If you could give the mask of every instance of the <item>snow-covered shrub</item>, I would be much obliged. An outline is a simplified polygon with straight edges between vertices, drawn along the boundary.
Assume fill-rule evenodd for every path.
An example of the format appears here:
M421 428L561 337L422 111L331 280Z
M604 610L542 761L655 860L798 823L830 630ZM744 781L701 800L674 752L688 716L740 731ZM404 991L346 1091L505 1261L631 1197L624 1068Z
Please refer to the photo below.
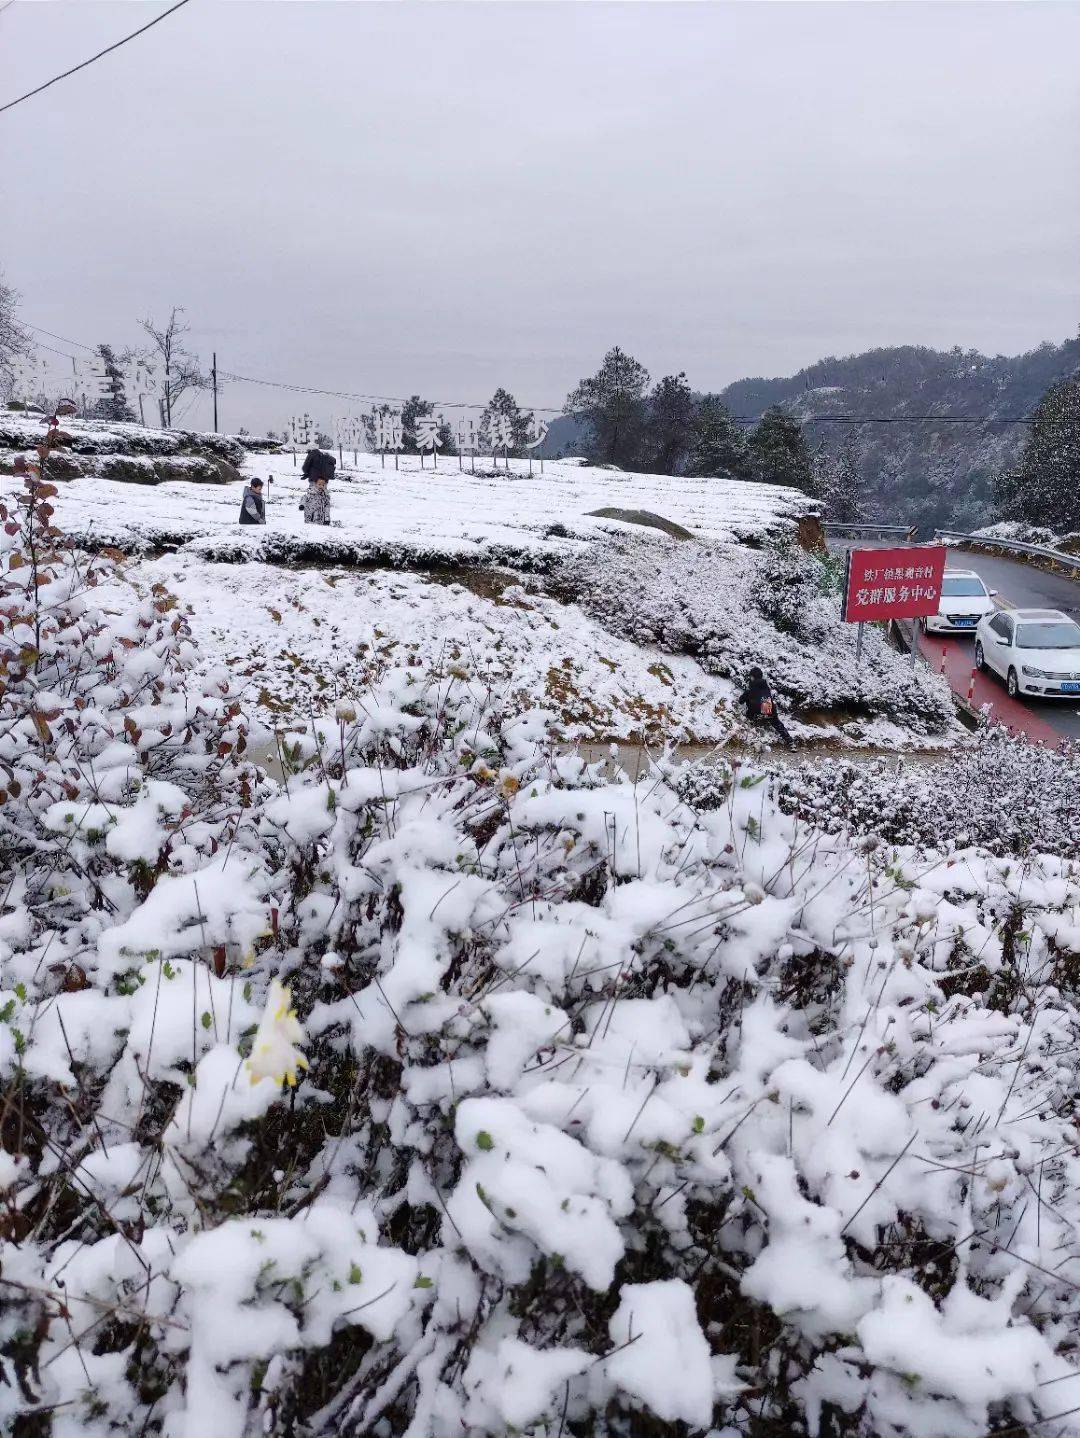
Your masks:
M387 663L355 697L280 742L283 782L265 793L235 754L242 737L226 697L188 691L174 612L142 614L115 580L94 608L74 580L75 556L27 560L18 522L6 553L0 614L16 613L14 681L0 702L0 735L24 725L13 824L23 861L0 909L0 1286L0 1428L70 1438L125 1433L177 1438L327 1435L744 1435L748 1438L982 1438L987 1432L1037 1432L1074 1404L1080 1169L1073 1103L1078 1081L1080 878L1075 860L895 848L825 833L778 809L760 773L733 768L708 809L681 800L676 775L631 782L544 747L544 715L512 715L457 664L433 672ZM29 645L27 568L36 562L60 601ZM43 793L58 767L77 793ZM129 691L141 655L147 690Z
M98 419L64 418L59 434L54 436L53 443L80 455L138 455L164 457L188 454L220 459L234 466L242 465L245 455L244 445L235 437L176 429L164 430L145 427L139 424ZM23 451L34 447L41 441L43 417L36 413L19 413L0 410L0 450Z
M761 666L775 691L799 711L844 711L857 716L888 716L925 735L942 734L956 723L948 685L927 671L910 669L874 625L867 626L861 664L855 662L855 626L842 624L828 568L819 557L788 544L757 550L701 542L665 544L620 536L583 558L560 565L554 587L570 591L586 610L617 633L673 652L693 655L709 671L742 683L753 665Z
M727 803L733 780L732 766L720 755L714 754L678 765L672 777L672 785L679 798L692 808L707 811L722 807Z
M971 743L938 762L909 764L882 760L854 764L843 760L827 760L808 768L779 770L776 775L779 805L825 831L876 835L891 843L939 847L976 843L998 853L1054 852L1068 857L1080 853L1080 747L1065 741L1056 751L1032 745L995 726L979 730Z
M222 460L193 455L166 457L107 455L93 461L83 471L102 479L139 484L156 484L180 481L203 484L222 484L240 481L242 477L237 469Z

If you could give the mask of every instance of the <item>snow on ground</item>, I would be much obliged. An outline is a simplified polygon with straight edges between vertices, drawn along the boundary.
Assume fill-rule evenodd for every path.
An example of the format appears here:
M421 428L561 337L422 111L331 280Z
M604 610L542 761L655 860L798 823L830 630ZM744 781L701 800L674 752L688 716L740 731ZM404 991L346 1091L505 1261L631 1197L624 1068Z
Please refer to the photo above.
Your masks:
M906 843L827 832L781 807L767 775L751 766L689 776L671 765L635 784L551 746L542 706L521 713L468 670L425 673L400 642L362 693L293 742L281 783L252 764L248 715L198 649L165 585L140 596L108 568L45 542L53 498L42 492L0 527L0 1093L0 1430L70 1438L368 1434L382 1438L581 1434L655 1438L986 1438L987 1433L1076 1435L1080 1167L1075 1108L1080 1072L1080 875L1075 857L991 852L951 831ZM417 577L379 581L386 610L406 604Z
M859 746L909 747L956 740L951 701L942 686L912 676L878 635L870 635L861 666L817 565L793 544L790 560L777 561L773 545L795 539L800 521L815 512L815 502L789 489L712 479L627 474L574 462L511 461L510 470L448 458L437 468L415 456L350 458L332 486L333 524L306 525L298 505L307 484L289 454L243 456L229 451L267 481L267 526L239 526L240 485L178 482L144 485L83 476L61 485L56 505L65 531L89 548L111 544L141 558L130 572L148 587L162 579L183 597L206 656L227 662L249 701L279 715L299 702L301 720L314 704L362 684L376 654L400 645L423 667L468 660L476 677L526 707L540 701L552 716L560 737L710 743L731 734L731 704L753 663L763 664L800 739ZM85 426L78 445L153 444L156 433L129 426ZM685 542L647 524L590 515L598 509L671 521L695 536ZM528 594L507 588L515 580L528 585Z
M588 518L588 511L612 507L655 512L711 540L757 539L791 529L816 506L802 494L777 487L720 480L625 474L566 461L534 462L531 478L525 461L510 461L510 472L501 469L497 475L458 469L457 459L444 459L437 469L408 455L383 467L378 456L362 454L332 483L332 526L327 530L305 524L297 504L306 486L289 455L255 455L248 459L244 474L270 479L267 531L237 530L241 487L176 483L142 486L97 479L77 479L64 486L60 500L67 533L122 547L201 540L195 550L212 553L214 539L224 539L254 556L273 535L301 537L333 554L336 549L359 554L389 550L431 559L499 562L500 557L515 556L541 564L546 556L573 551L619 527L614 521Z
M1080 533L1058 534L1048 529L1016 521L1001 521L974 531L977 537L989 540L999 539L1017 541L1046 548L1061 550L1072 555L1080 552ZM945 540L946 544L956 542Z
M127 567L136 584L164 583L190 610L190 624L208 664L224 663L264 722L305 722L312 708L324 713L339 698L356 698L386 665L403 663L489 687L517 709L547 708L563 739L645 736L652 743L720 740L732 732L732 684L704 672L695 660L622 639L604 630L579 609L514 585L477 592L457 582L402 571L286 568L255 562L239 565L215 563L180 554Z

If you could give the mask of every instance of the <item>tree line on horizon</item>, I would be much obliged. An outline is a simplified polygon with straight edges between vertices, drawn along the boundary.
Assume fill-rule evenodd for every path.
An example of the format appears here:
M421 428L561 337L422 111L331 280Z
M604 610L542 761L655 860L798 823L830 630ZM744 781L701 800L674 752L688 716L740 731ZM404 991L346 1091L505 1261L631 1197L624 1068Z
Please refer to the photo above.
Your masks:
M821 486L801 425L776 406L770 407L750 429L739 420L717 393L696 394L691 388L684 372L667 375L651 385L648 369L617 345L609 350L595 374L581 380L567 396L565 411L585 427L583 455L593 463L631 471L755 481L791 487L812 495L819 495Z
M794 488L822 501L827 518L846 523L896 516L875 514L866 476L868 455L856 424L847 427L838 443L810 448L801 423L773 401L751 426L739 419L720 394L692 391L684 372L666 375L653 384L647 368L617 345L608 350L595 374L582 379L568 394L564 412L580 423L584 439L573 448L591 463L627 471L751 481ZM1041 396L1019 459L992 472L988 486L999 517L1064 535L1080 531L1080 376L1079 372L1054 380ZM119 352L105 342L97 347L108 379L109 393L95 402L90 417L122 422L139 419L126 393L122 365L139 353L156 362L158 404L166 425L173 422L175 404L188 392L207 388L210 380L187 347L181 307L173 307L168 322L140 321L149 343L144 349ZM494 417L500 416L499 432L513 440L498 449L506 457L525 456L533 414L519 405L509 389L499 386L482 412L475 431L477 453L490 450ZM29 348L29 336L17 321L17 294L0 279L0 367ZM417 421L436 412L435 404L415 393L400 407L403 453L417 454ZM459 451L454 428L444 421L438 432L440 454L454 457ZM743 381L742 386L757 386L762 398L779 399L781 381ZM390 413L388 404L365 417L371 441L377 412ZM836 368L855 363L854 358L821 363ZM874 352L866 358L881 364L888 351ZM956 365L972 357L956 349ZM924 352L912 349L913 364ZM821 379L835 377L823 368Z
M868 500L858 424L847 426L839 443L828 449L823 443L811 450L800 423L772 403L751 428L741 422L718 394L693 392L683 372L665 376L650 387L650 374L638 361L617 346L609 350L596 374L582 380L567 396L566 411L584 426L585 444L576 446L591 462L630 471L723 478L790 486L823 501L826 518L844 524L894 516L875 515ZM1062 535L1080 531L1080 373L1052 382L1035 409L1030 432L1017 462L1000 469L993 477L992 490L1001 517Z

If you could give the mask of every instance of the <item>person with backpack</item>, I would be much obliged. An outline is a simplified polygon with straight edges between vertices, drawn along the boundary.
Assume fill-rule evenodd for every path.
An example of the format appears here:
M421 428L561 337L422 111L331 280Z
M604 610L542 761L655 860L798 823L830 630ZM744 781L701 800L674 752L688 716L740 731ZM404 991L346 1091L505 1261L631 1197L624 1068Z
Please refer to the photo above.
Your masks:
M244 491L239 516L239 523L243 525L266 525L265 502L263 495L263 480L254 477Z
M324 478L328 484L334 479L336 468L336 460L332 454L323 451L315 447L307 453L302 469L302 476L308 480L309 484L313 484L320 476Z
M300 509L304 512L305 522L324 525L330 525L330 497L325 477L321 474L309 485L306 493L300 502Z
M789 747L795 747L795 743L779 716L775 699L760 667L755 666L750 669L746 687L737 702L745 706L748 718L753 722L769 724Z

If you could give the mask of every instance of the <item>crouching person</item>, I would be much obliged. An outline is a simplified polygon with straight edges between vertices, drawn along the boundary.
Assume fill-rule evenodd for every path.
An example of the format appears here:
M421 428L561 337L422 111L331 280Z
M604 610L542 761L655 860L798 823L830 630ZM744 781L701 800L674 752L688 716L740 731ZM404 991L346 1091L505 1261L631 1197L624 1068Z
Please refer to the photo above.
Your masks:
M239 524L256 525L262 525L266 524L265 507L265 500L263 494L263 481L255 477L244 490L239 517Z
M746 688L739 697L739 703L745 706L748 718L753 722L770 725L789 747L794 747L794 741L779 717L775 699L761 669L756 666L750 669Z
M303 512L307 523L330 525L330 496L327 486L327 481L323 475L319 475L310 485L299 506Z

